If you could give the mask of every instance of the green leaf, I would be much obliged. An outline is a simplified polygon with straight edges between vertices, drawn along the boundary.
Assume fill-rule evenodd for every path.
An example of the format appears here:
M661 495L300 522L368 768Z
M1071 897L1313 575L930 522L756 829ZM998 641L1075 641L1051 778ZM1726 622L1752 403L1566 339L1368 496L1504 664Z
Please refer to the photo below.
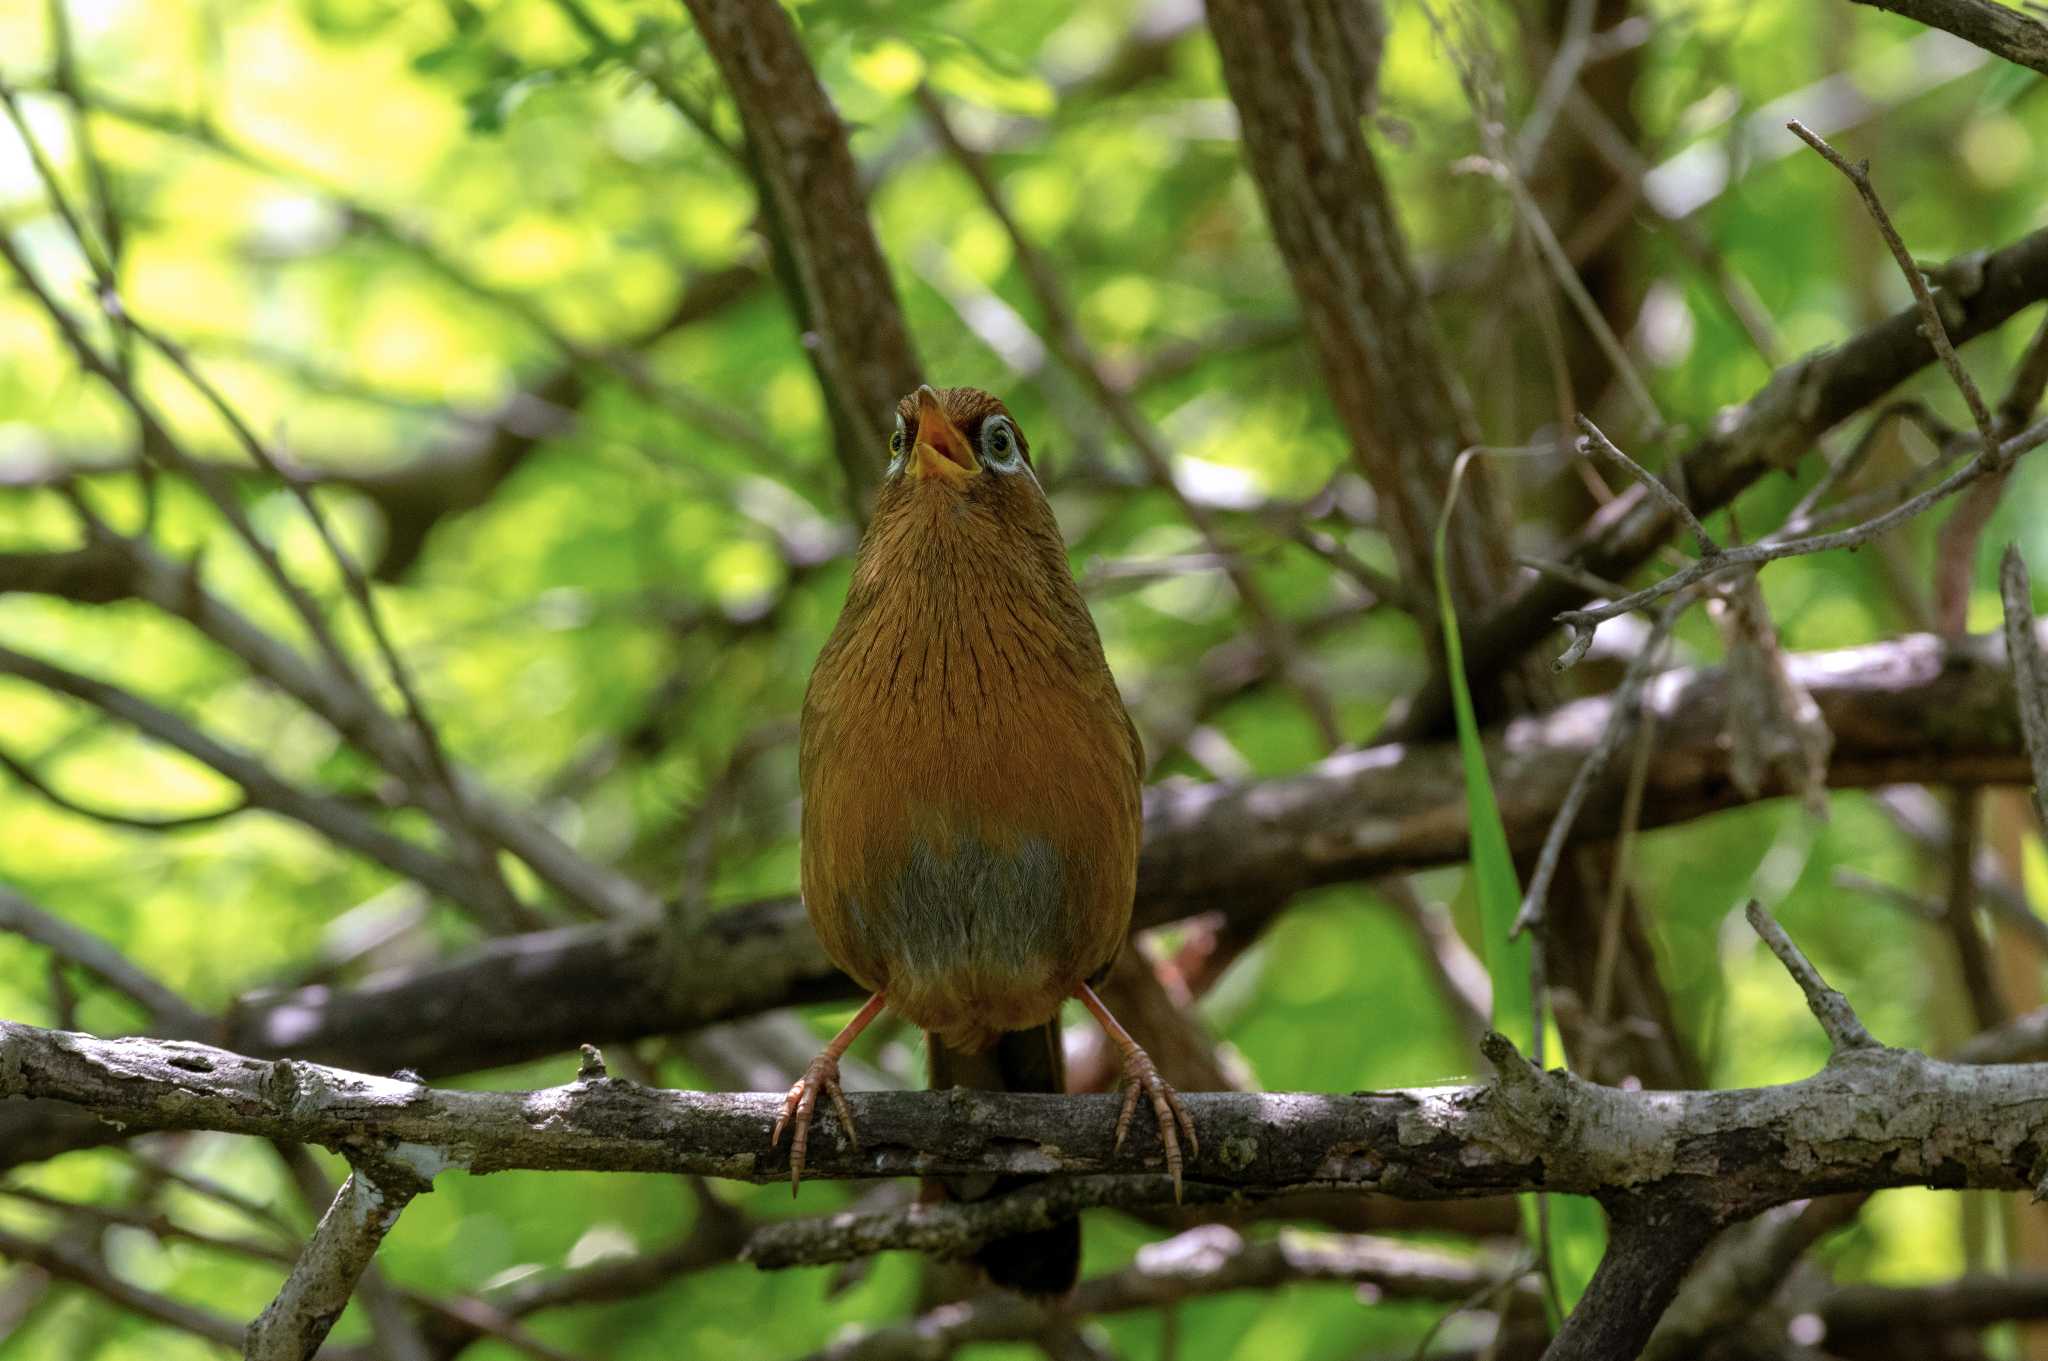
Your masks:
M1446 675L1451 690L1467 798L1472 873L1480 907L1481 953L1492 983L1492 1024L1526 1054L1533 1050L1534 1030L1530 983L1530 944L1527 938L1510 939L1510 929L1520 906L1521 890L1491 781L1463 663L1461 639L1448 581L1446 543L1449 523L1467 464L1475 454L1469 450L1456 461L1434 535L1434 581L1443 638Z

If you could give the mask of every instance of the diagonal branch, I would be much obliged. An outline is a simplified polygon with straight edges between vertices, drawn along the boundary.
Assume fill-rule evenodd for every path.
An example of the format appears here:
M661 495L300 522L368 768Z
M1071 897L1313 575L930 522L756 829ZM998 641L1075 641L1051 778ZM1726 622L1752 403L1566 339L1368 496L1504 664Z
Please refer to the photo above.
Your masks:
M2048 25L2020 9L1986 0L1854 0L1859 3L1896 14L1945 31L2013 63L2048 75Z
M1865 408L1936 358L1916 307L1908 307L1843 342L1779 369L1747 402L1731 411L1683 455L1683 482L1695 513L1705 515L1731 502L1739 492L1773 472L1794 467L1820 436ZM2048 297L2048 228L1971 261L1972 268L1936 271L1952 281L1940 293L1949 336L1958 346L1989 332L2026 307ZM1661 548L1679 527L1667 508L1639 486L1627 489L1596 513L1568 547L1569 566L1607 581L1625 578ZM1595 594L1583 584L1544 574L1525 579L1465 633L1466 664L1477 675L1497 671L1550 632L1555 616ZM1449 722L1449 692L1438 677L1417 691L1403 716L1381 735L1388 739L1431 735Z
M872 223L844 126L806 56L791 16L774 0L684 0L739 109L763 211L771 227L776 267L830 411L853 514L862 522L881 473L894 403L920 381L915 349Z
M378 1247L406 1205L419 1191L430 1189L433 1168L425 1173L375 1179L359 1166L344 1182L275 1298L249 1326L244 1346L245 1361L310 1361L348 1303Z

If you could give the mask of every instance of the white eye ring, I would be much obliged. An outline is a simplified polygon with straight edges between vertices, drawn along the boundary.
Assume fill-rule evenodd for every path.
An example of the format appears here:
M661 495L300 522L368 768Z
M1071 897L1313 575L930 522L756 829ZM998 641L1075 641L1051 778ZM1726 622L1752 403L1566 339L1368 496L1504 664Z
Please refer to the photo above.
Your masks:
M890 440L891 460L888 465L885 475L892 478L902 471L905 465L909 446L908 433L904 419L899 413L895 418L895 428Z
M1021 447L1013 425L1006 417L995 415L984 421L980 434L982 460L997 471L1007 473L1016 472L1022 465Z

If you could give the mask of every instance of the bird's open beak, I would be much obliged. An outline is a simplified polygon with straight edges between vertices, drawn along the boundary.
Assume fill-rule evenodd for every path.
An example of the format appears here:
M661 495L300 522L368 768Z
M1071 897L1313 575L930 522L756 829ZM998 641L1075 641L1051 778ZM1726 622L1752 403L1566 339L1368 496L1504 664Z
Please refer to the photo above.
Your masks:
M919 388L917 393L918 413L910 470L916 479L938 476L957 489L980 472L979 465L966 439L943 412L933 389L927 385Z

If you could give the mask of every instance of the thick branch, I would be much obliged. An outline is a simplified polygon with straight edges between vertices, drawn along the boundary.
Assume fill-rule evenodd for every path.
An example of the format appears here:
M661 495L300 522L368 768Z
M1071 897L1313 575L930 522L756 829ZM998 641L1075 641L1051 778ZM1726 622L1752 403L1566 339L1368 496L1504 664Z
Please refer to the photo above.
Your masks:
M1246 166L1259 190L1277 247L1286 262L1326 390L1361 470L1373 485L1405 588L1427 593L1431 579L1431 537L1453 460L1480 436L1440 343L1380 168L1363 135L1363 120L1371 111L1386 20L1377 4L1315 2L1273 6L1251 0L1212 0L1207 9L1228 89L1241 121ZM1485 599L1507 576L1505 524L1480 467L1451 532L1453 592L1461 608Z
M1564 1072L1537 1073L1494 1036L1487 1049L1504 1076L1499 1085L1357 1094L1186 1094L1205 1140L1188 1173L1191 1185L1258 1196L1311 1186L1433 1200L1540 1190L1672 1197L1725 1220L1783 1201L1840 1191L1912 1185L2009 1190L2033 1186L2048 1109L2048 1069L2035 1065L1964 1067L1889 1048L1842 1053L1815 1077L1777 1087L1719 1092L1644 1092L1594 1086ZM382 1181L456 1166L477 1174L516 1169L681 1172L758 1182L784 1178L786 1155L770 1153L766 1136L780 1096L661 1091L607 1078L525 1093L447 1090L288 1060L269 1062L186 1042L96 1038L0 1021L0 1094L63 1100L139 1128L209 1129L334 1147ZM952 1091L853 1093L863 1139L858 1150L845 1143L834 1119L822 1120L806 1170L815 1179L981 1173L1085 1174L1146 1172L1143 1195L1164 1204L1173 1194L1150 1141L1113 1152L1115 1097L1000 1094Z
M1544 1361L1590 1361L1637 1356L1672 1300L1684 1276L1720 1227L1713 1217L1683 1199L1673 1203L1630 1196L1609 1203L1609 1242L1595 1275L1544 1356Z
M917 359L890 275L867 212L866 199L842 123L806 57L791 17L775 0L684 0L738 107L763 205L775 238L777 271L791 302L829 408L856 518L865 519L865 506L880 478L894 403L919 383Z
M1854 0L1859 3L1907 17L1922 24L1945 31L2006 60L2048 75L2048 26L2020 9L1986 0Z
M1770 472L1794 468L1822 434L1861 411L1935 359L1916 304L1835 346L1803 358L1779 370L1748 402L1726 414L1683 455L1683 475L1669 480L1688 491L1688 504L1701 516L1721 507ZM2048 294L2048 228L1988 255L1959 262L1936 273L1949 280L1938 294L1950 338L1958 345L1985 334ZM1664 545L1679 525L1665 504L1635 485L1601 508L1568 547L1567 560L1578 571L1608 580L1624 579ZM1553 629L1555 616L1580 604L1590 595L1584 585L1545 574L1527 580L1465 635L1467 669L1481 675L1498 670ZM1449 721L1449 696L1440 678L1434 678L1415 696L1406 715L1386 735L1411 738L1434 732Z
M854 987L830 964L795 899L778 899L714 913L687 939L668 940L656 925L610 924L517 935L422 969L388 972L352 988L314 988L245 998L221 1021L220 1040L237 1050L385 1070L402 1065L432 1076L509 1064L596 1043L700 1027L790 1005L852 996ZM1336 756L1296 776L1231 784L1165 784L1150 792L1136 923L1147 927L1213 910L1250 924L1306 888L1454 861L1466 855L1465 802L1459 756L1452 744L1392 745ZM1827 776L1836 788L1903 782L2021 782L2030 778L2000 648L1989 638L1952 646L1925 635L1894 642L1788 659L1791 678L1811 693L1837 740ZM1731 694L1720 672L1679 670L1649 685L1644 704L1655 713L1659 742L1646 779L1641 824L1659 827L1741 803L1724 737ZM1509 725L1488 752L1512 844L1533 850L1611 713L1612 699L1596 697ZM0 1126L0 1161L31 1160L111 1134L51 1107L13 1106ZM1625 774L1615 771L1593 790L1573 831L1581 839L1611 835L1625 803ZM1765 795L1794 792L1767 783Z
M785 898L715 913L688 942L668 942L651 926L578 927L510 938L430 968L382 976L353 989L312 989L246 999L226 1021L224 1042L241 1050L384 1068L402 1064L431 1075L517 1062L566 1049L730 1020L776 1006L852 995L852 987L826 959L797 902ZM1381 747L1331 758L1296 776L1234 784L1165 785L1150 791L1137 920L1145 927L1215 909L1243 921L1305 888L1455 861L1467 853L1462 768L1453 744ZM1791 678L1812 694L1836 740L1828 778L1838 788L1910 781L2021 781L2030 777L2012 709L2012 694L1994 639L1978 639L1956 649L1920 635L1881 645L1789 658ZM1721 672L1680 670L1646 687L1660 739L1646 781L1641 824L1658 827L1739 803L1724 739L1730 693ZM1597 697L1512 724L1490 744L1489 759L1512 844L1531 850L1611 714L1612 700ZM1582 839L1610 835L1620 819L1626 776L1617 770L1596 785L1573 832Z
M379 1183L359 1169L346 1179L277 1295L258 1318L250 1324L244 1347L246 1361L308 1361L319 1349L348 1302L377 1249L407 1203L430 1183L402 1168L402 1176Z

